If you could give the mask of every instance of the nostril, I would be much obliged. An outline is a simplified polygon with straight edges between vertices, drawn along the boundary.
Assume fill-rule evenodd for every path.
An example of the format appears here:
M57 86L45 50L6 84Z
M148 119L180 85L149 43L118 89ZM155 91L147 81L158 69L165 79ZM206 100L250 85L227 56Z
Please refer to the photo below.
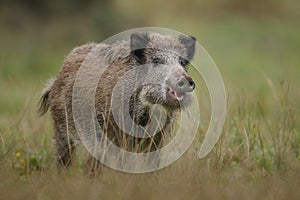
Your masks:
M178 87L182 88L184 85L184 81L180 80L182 81L179 81L177 85L178 85Z
M195 88L195 84L194 81L189 81L189 87L193 89Z
M190 92L194 90L195 86L195 84L191 77L187 76L186 77L182 76L179 80L176 85L178 92L184 93L186 92Z

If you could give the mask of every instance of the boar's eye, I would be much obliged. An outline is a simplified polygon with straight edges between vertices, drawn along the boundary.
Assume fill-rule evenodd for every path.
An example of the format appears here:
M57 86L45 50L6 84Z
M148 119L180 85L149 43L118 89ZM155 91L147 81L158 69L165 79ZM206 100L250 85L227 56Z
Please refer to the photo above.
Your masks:
M161 64L162 64L162 60L160 58L156 57L155 56L152 60L152 63L156 65Z
M184 67L186 67L189 62L189 61L181 57L180 56L179 61L180 65Z

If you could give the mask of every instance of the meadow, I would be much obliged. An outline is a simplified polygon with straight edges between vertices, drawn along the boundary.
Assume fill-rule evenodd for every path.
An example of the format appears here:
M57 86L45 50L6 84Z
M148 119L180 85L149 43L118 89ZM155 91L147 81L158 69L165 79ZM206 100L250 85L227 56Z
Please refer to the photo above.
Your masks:
M136 9L129 12L144 15L145 21L132 23L127 27L117 28L103 34L94 27L102 24L92 24L87 16L76 17L77 22L71 17L51 18L45 23L30 14L19 13L9 17L9 9L2 11L0 22L0 42L1 46L0 65L0 199L175 199L300 199L300 65L300 34L299 17L295 11L300 6L295 3L284 12L279 14L272 10L267 13L253 16L251 12L246 15L239 13L206 14L193 16L187 13L174 21L172 15L157 11L153 17L146 16L150 11ZM55 164L55 150L52 138L53 130L49 113L40 119L37 112L40 93L46 80L55 76L62 64L64 57L72 48L90 41L102 41L106 36L141 24L145 26L156 26L174 29L195 36L200 44L207 50L219 68L223 78L227 94L227 115L221 138L209 156L201 160L197 157L197 153L202 142L209 117L209 101L199 101L204 113L202 118L203 126L200 127L196 138L189 150L175 163L161 170L145 174L128 174L105 168L100 176L94 179L86 178L82 172L83 157L79 157L68 173L58 176ZM125 4L118 1L117 9L124 10L133 3ZM171 6L170 10L175 12L179 9ZM208 6L211 12L215 9Z

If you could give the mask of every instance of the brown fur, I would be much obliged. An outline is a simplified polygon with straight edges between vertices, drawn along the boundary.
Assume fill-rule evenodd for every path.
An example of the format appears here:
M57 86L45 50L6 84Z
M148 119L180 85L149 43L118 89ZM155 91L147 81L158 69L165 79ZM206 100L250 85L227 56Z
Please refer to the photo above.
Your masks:
M54 124L55 133L54 137L56 141L58 168L60 169L68 167L71 163L74 155L76 143L80 143L73 119L72 106L72 97L73 87L77 72L89 53L99 58L103 58L103 62L110 63L100 80L96 91L95 100L95 105L97 118L107 137L115 144L124 149L134 152L142 152L153 151L160 148L163 144L164 139L164 135L170 131L177 108L170 106L168 114L167 122L161 131L154 136L146 139L135 138L128 135L119 129L114 121L110 111L111 97L112 92L119 78L123 76L128 70L132 69L138 65L137 60L130 53L130 46L128 41L122 41L114 45L110 45L91 43L76 48L65 58L63 66L53 82L48 85L42 95L40 103L40 112L43 116L50 107L52 117ZM169 48L182 51L178 53L187 54L185 43L171 37L162 38L152 34L149 45L167 44L171 46L162 46L167 49ZM141 106L135 114L138 116L135 120L136 123L148 123L139 115L147 116L147 110L149 109L146 105L145 98L135 97L141 99L137 106ZM96 173L100 165L98 161L91 156L85 169L87 174ZM144 59L145 63L151 53L145 50L146 55ZM145 91L151 91L145 87L141 90L140 94L144 95ZM186 74L183 69L177 68L176 70L182 74ZM154 90L158 93L162 93L159 91ZM166 44L166 38L169 40ZM143 109L143 113L139 112ZM97 51L93 52L95 48Z

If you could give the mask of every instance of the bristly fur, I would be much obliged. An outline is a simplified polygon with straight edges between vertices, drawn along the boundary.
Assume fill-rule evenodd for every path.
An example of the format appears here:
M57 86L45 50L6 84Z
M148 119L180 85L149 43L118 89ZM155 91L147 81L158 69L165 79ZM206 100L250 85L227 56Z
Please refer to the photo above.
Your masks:
M154 151L162 148L165 135L170 133L174 122L176 118L176 114L180 107L179 102L171 93L180 77L188 77L182 58L189 61L193 58L195 50L195 38L188 36L175 37L167 35L162 35L155 33L133 33L128 41L119 41L114 44L104 44L90 43L76 48L69 53L66 57L62 68L54 80L50 80L47 84L42 94L39 111L40 115L45 114L50 107L55 132L54 137L56 141L57 155L57 165L59 169L64 169L72 163L72 156L75 150L75 144L81 143L77 132L73 117L72 102L73 86L79 69L83 63L89 63L87 67L87 79L93 78L90 75L99 73L93 71L89 71L90 65L108 66L104 71L98 82L95 96L86 98L95 98L95 108L98 122L102 128L104 127L106 136L116 145L128 151L135 152L139 152ZM152 78L152 84L144 85L136 91L136 95L130 99L130 114L134 122L142 126L146 126L149 121L149 111L152 105L156 104L160 104L164 106L168 112L166 122L161 131L149 138L137 138L124 133L116 123L112 115L111 108L112 95L114 88L120 79L129 71L135 69L140 69L144 63L149 67L150 71L146 78ZM100 165L96 159L91 157L91 162L93 166L88 166L89 171L87 173L94 173ZM185 97L186 106L190 99L191 94L186 94ZM91 67L91 70L98 70L100 69ZM162 68L157 64L163 64ZM141 77L139 81L145 81Z
M145 56L145 50L147 46L150 41L148 34L142 33L138 34L136 33L132 33L130 39L130 46L132 55L135 57L140 64L145 64L146 60Z
M182 35L179 38L179 39L186 47L188 52L187 55L188 55L187 58L188 61L192 60L193 57L195 53L195 44L196 38L192 36L188 36Z
M48 111L50 103L49 105L49 101L51 88L55 80L56 79L50 79L46 84L45 88L43 89L41 99L40 97L39 106L40 104L38 111L39 115L41 116L43 115Z

